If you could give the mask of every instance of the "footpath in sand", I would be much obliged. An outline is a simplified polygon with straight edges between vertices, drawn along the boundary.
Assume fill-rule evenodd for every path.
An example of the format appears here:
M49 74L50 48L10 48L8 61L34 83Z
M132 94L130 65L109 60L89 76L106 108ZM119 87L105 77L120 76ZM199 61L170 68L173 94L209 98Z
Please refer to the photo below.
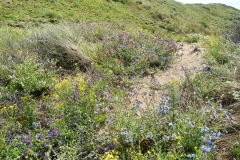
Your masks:
M153 107L154 103L162 97L165 93L164 85L168 84L171 81L180 81L184 76L186 72L192 72L190 73L202 71L201 70L206 66L203 64L203 57L205 52L203 48L198 48L198 44L192 43L193 44L185 43L179 43L178 46L179 50L175 53L173 62L166 69L158 71L157 73L145 77L139 81L138 85L134 86L130 96L128 97L132 97L125 99L131 104L139 103L141 104L141 108L142 110L146 110L149 108Z

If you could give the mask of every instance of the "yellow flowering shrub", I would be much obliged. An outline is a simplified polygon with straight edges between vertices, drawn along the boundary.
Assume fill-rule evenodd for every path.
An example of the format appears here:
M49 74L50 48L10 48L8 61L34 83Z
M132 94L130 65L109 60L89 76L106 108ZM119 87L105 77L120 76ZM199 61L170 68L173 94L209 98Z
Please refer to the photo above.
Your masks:
M107 152L99 159L102 160L118 160L119 159L118 152L113 150L111 150Z

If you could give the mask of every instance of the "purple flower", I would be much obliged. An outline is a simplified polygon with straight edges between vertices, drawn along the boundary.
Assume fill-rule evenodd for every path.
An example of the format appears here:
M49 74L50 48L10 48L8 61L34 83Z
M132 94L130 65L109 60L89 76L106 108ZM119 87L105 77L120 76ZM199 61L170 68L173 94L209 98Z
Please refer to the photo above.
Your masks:
M104 153L104 149L103 148L99 148L98 151L99 154L103 154Z
M30 143L27 139L23 139L23 141L21 141L27 145L30 145Z
M57 136L57 132L54 131L52 134L53 137Z
M85 131L83 130L80 131L82 132L80 133L85 134Z
M36 154L38 159L39 157L40 159L41 155L38 151Z
M25 129L26 134L29 135L30 132L29 129Z
M24 155L28 155L29 149L30 148L25 148L23 151Z
M46 147L48 145L46 144L48 143L44 142L42 143L43 147Z
M50 132L54 131L55 129L54 128L50 128Z
M51 141L53 139L53 135L51 134L50 133L48 137Z
M43 138L43 135L39 135L38 138L40 140L44 139Z

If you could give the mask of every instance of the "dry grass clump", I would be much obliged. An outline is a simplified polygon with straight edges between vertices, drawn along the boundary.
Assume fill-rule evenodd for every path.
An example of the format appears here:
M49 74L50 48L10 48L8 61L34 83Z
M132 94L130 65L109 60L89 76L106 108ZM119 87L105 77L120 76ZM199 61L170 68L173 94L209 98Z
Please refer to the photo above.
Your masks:
M58 67L62 67L65 69L71 70L78 66L83 70L88 68L93 60L91 58L85 51L84 48L84 41L82 37L81 36L81 28L76 25L61 24L56 26L52 25L45 26L44 29L40 30L33 31L28 38L26 47L32 51L37 53L44 59L48 59L48 58L57 60L57 65Z

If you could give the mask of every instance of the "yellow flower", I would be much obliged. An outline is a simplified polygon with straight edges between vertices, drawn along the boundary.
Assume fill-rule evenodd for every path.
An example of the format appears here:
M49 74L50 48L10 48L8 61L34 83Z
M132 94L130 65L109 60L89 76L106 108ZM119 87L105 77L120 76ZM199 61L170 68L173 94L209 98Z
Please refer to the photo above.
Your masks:
M6 110L6 106L4 106L0 111L1 112L5 111Z
M56 120L57 122L61 122L62 120L62 118L57 118Z
M119 159L119 155L118 157L117 154L119 152L115 152L114 150L112 151L106 152L104 156L100 158L102 159L100 160L118 160Z
M51 81L55 81L54 82L58 79L55 77L50 78L53 80Z
M57 94L53 94L53 95L55 99L59 99L59 95Z
M199 126L203 126L203 123L199 122L196 124Z
M140 152L139 152L135 155L138 157L142 157L144 155Z
M20 98L22 99L20 100L24 100L28 97L24 96Z
M181 136L177 136L176 139L180 141L181 141L183 137Z
M62 102L58 102L60 103L56 103L55 107L58 109L62 108L64 105L64 103Z
M57 90L63 88L65 85L66 87L66 83L67 85L70 80L70 78L68 77L66 78L59 83L55 85L55 89Z
M174 85L178 83L178 81L176 80L171 80L168 82L172 85Z
M17 104L14 104L8 107L10 109L14 109L15 106L16 108Z
M86 88L87 88L87 86L83 77L79 75L78 78L78 83L79 89L81 92L85 92Z

